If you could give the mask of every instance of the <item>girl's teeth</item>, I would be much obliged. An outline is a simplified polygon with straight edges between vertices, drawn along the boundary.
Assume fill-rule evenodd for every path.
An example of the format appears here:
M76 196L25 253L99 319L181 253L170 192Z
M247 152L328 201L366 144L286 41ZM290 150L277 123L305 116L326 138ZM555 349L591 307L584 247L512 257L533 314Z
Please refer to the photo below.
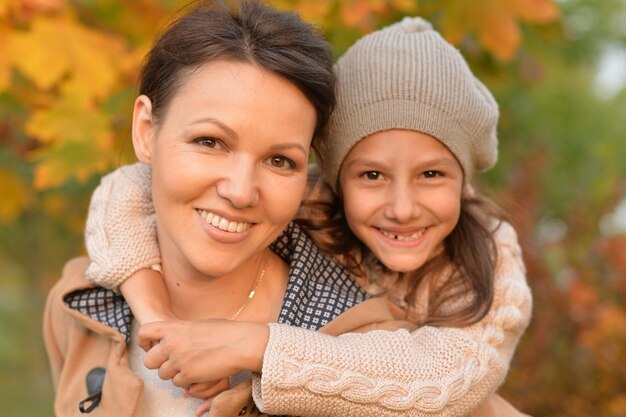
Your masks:
M422 230L414 233L410 235L398 235L382 230L381 231L385 236L395 240L402 241L410 241L419 239L423 234L425 229Z
M250 224L244 222L240 222L230 221L215 214L204 210L199 210L200 215L204 218L206 222L217 228L221 230L226 231L233 233L240 233L245 231L249 228Z

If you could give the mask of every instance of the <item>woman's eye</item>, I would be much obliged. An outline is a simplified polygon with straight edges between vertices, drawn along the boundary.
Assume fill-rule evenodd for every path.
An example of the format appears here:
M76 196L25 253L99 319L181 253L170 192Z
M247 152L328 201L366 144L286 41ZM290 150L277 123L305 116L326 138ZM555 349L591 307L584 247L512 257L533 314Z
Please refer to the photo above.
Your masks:
M219 146L218 140L214 138L208 137L200 137L202 138L195 139L195 142L204 147L211 148L215 148Z
M433 170L429 170L431 171L425 171L423 174L425 178L435 178L443 175L442 174L440 171Z
M383 174L377 171L368 171L361 175L365 178L369 180L377 180L381 179L382 175Z
M291 160L288 158L281 156L276 155L269 158L269 164L273 167L283 169L292 169L295 167L295 163Z

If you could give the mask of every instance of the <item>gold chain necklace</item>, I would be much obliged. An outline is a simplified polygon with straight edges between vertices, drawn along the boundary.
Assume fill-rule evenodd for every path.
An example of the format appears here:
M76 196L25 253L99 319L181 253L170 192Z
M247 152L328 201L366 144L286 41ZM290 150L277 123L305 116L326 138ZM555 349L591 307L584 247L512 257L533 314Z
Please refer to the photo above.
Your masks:
M255 297L256 291L264 276L265 275L266 267L269 256L267 256L263 262L263 266L258 275L248 296L242 305L230 319L230 320L234 320L241 314L251 301Z

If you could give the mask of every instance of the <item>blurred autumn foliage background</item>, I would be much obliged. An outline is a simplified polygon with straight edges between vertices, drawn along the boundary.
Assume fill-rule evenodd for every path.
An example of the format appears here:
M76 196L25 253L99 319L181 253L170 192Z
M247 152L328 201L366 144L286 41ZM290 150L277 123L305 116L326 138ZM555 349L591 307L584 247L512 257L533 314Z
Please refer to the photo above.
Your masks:
M499 166L481 179L483 187L508 204L524 247L529 279L535 298L534 319L521 344L502 392L517 406L534 416L626 416L626 127L626 0L275 0L275 6L298 11L305 19L321 24L338 56L361 35L408 15L419 14L431 20L463 52L473 69L495 94L501 106ZM59 275L64 261L83 252L82 232L89 196L102 174L133 159L129 141L129 125L138 68L158 29L185 3L177 0L0 0L0 336L0 402L3 416L52 416L52 389L40 334L40 318L46 292Z

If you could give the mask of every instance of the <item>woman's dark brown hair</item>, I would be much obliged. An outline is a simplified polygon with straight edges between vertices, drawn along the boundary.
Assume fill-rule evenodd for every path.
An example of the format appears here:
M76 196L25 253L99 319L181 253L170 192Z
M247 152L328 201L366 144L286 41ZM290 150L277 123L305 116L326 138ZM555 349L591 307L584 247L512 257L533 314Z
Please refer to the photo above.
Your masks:
M440 277L436 286L430 286L428 308L425 318L420 321L419 325L462 327L478 322L487 314L493 302L494 293L493 284L497 259L497 253L494 232L498 225L495 219L502 218L500 209L490 200L475 193L473 196L462 196L460 218L454 229L444 240L444 250L415 271L398 275L397 279L407 280L409 290L405 300L409 306L413 305L419 284L428 277ZM356 276L368 278L371 271L378 270L384 273L391 273L352 232L347 223L341 198L337 196L327 186L320 195L333 195L330 199L313 200L303 203L303 217L296 219L310 234L318 246L326 253L337 256L348 270Z
M140 93L151 99L153 114L158 121L164 114L171 99L188 74L204 64L219 60L229 60L252 64L283 77L293 83L308 99L316 109L317 120L314 138L320 137L324 133L330 114L335 103L335 77L332 70L332 54L329 46L313 26L304 22L294 13L279 11L253 0L230 1L200 1L191 10L170 24L158 39L146 58L140 77Z

